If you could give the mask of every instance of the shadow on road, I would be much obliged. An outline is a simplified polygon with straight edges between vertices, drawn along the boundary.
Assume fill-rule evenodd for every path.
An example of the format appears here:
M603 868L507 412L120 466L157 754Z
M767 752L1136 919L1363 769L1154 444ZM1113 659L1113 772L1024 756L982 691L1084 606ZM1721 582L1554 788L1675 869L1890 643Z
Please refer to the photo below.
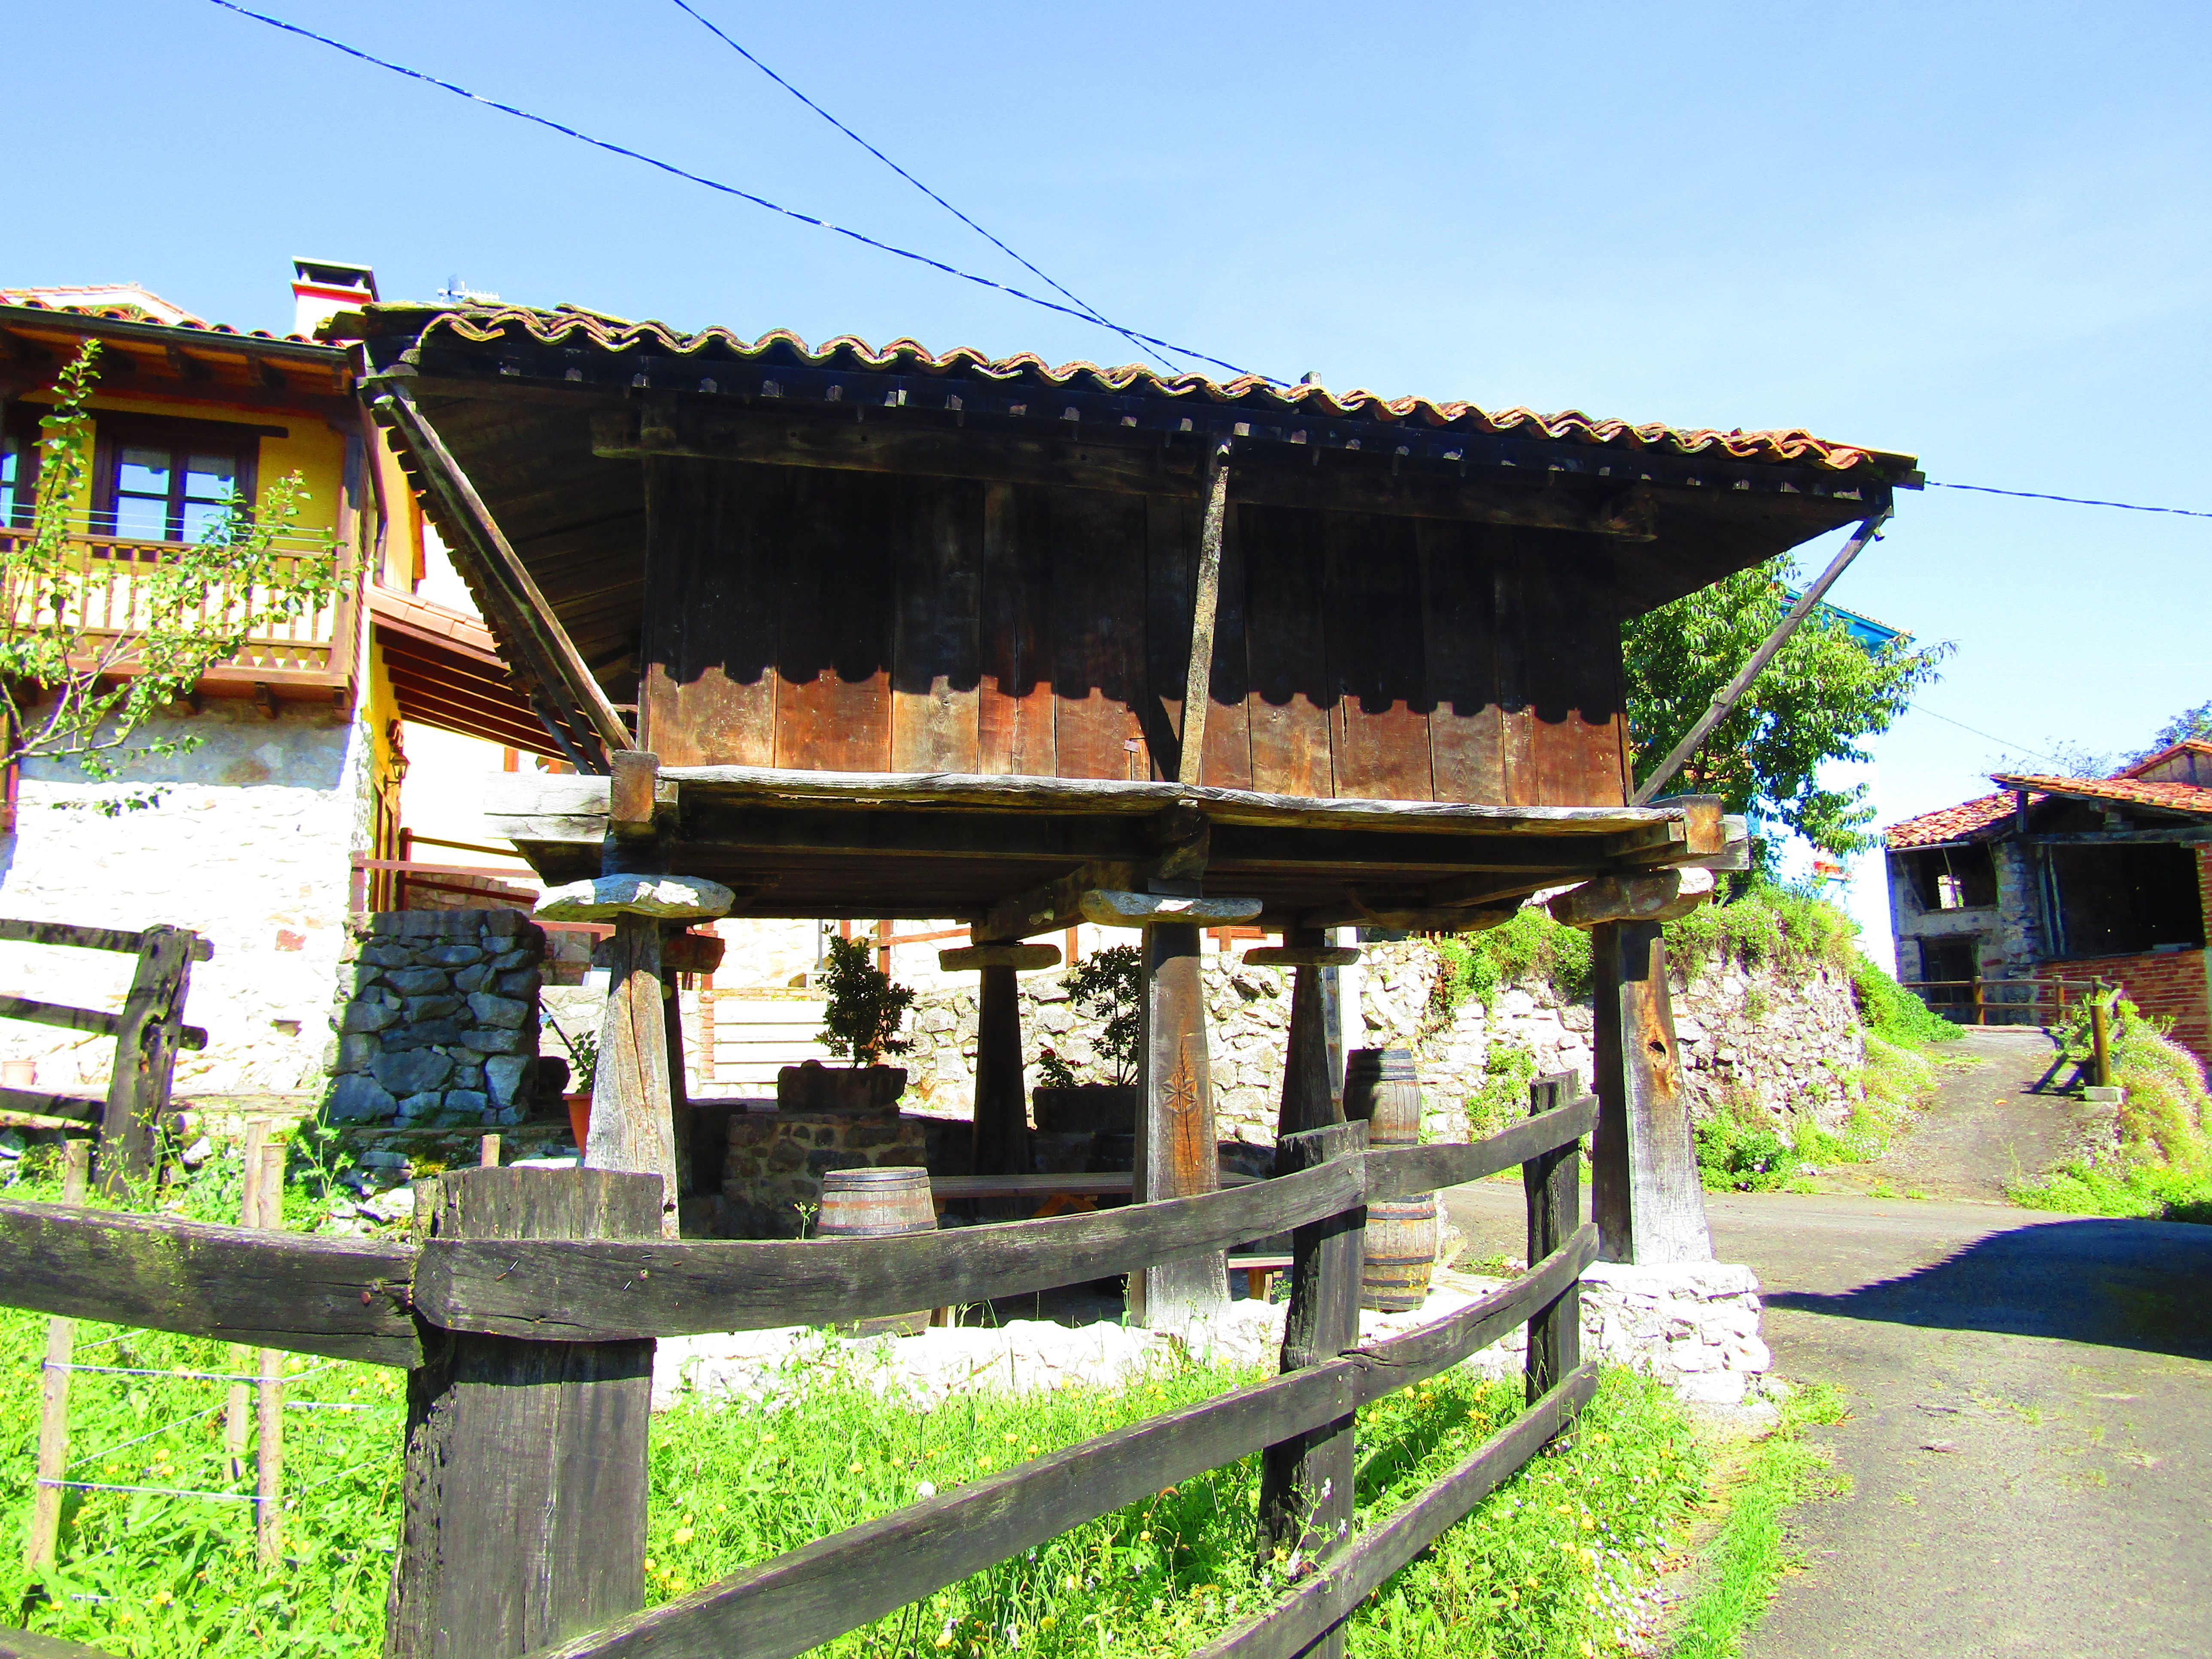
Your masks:
M1840 1317L1916 1326L2043 1337L2195 1358L2212 1358L2212 1228L2148 1220L2087 1218L2019 1227L1989 1236L1917 1272L1834 1294L1784 1291L1769 1294L1767 1306Z

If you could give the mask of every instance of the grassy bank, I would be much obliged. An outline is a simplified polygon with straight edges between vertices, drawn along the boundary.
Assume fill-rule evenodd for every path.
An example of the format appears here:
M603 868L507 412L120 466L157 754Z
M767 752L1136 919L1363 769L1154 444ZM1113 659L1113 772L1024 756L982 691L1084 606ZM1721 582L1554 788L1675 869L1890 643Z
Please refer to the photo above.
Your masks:
M2212 1097L2208 1097L2204 1071L2193 1054L2170 1039L2165 1024L2145 1016L2124 998L2114 1006L2109 1049L2113 1080L2124 1092L2109 1129L2041 1177L2014 1184L2008 1191L2014 1201L2028 1207L2074 1213L2212 1223ZM2092 1053L2087 1007L2078 1009L2061 1036L2068 1060L2086 1063Z
M299 1358L288 1361L283 1562L264 1568L253 1547L252 1468L233 1479L221 1443L227 1375L252 1370L250 1353L222 1344L86 1323L76 1333L79 1371L71 1379L72 1480L90 1484L68 1494L58 1567L34 1587L15 1547L0 1553L0 1620L99 1646L131 1659L375 1654L399 1522L404 1379L392 1370ZM656 1603L829 1533L1121 1425L1253 1380L1253 1374L1195 1365L1127 1391L1072 1390L1025 1400L973 1396L925 1411L885 1401L832 1372L778 1408L683 1403L653 1422L647 1600ZM1705 1488L1705 1458L1665 1389L1614 1371L1568 1443L1535 1462L1360 1611L1351 1650L1363 1656L1510 1656L1564 1659L1618 1650ZM1279 1568L1252 1562L1257 1460L1248 1459L1093 1522L830 1645L832 1655L1183 1654L1278 1593ZM1522 1387L1455 1371L1362 1411L1358 1500L1363 1524L1388 1513L1518 1413ZM44 1318L0 1312L0 1413L15 1426L0 1443L0 1505L18 1540L31 1509ZM187 1211L216 1215L234 1202L235 1175L212 1166L181 1195ZM8 1195L52 1198L50 1181L23 1180ZM318 1201L304 1182L289 1196L302 1220Z
M1782 1422L1774 1432L1749 1449L1734 1478L1724 1477L1717 1501L1725 1514L1704 1554L1700 1586L1674 1623L1668 1659L1735 1659L1744 1637L1765 1610L1792 1561L1783 1521L1784 1512L1799 1502L1841 1490L1840 1478L1829 1474L1827 1452L1808 1443L1803 1431L1809 1426L1839 1422L1844 1413L1840 1391L1826 1386L1800 1389L1784 1403Z

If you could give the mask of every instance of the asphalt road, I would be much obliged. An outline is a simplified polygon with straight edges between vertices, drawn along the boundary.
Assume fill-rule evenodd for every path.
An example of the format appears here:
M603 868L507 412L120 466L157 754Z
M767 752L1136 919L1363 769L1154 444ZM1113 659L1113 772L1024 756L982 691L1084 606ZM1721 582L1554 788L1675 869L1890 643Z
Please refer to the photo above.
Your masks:
M1782 1376L1842 1384L1851 1408L1846 1422L1822 1431L1851 1491L1795 1511L1792 1532L1806 1560L1746 1644L1747 1658L2212 1656L2212 1227L2050 1216L1995 1203L1774 1194L1708 1197L1717 1255L1751 1264L1767 1288L1766 1335ZM2034 1052L1996 1043L1948 1081L1916 1158L1928 1182L1952 1189L1992 1180L1991 1149L2052 1146L2053 1103L2023 1096L2019 1085ZM1447 1207L1480 1252L1520 1252L1521 1199L1516 1188L1489 1184L1452 1191Z

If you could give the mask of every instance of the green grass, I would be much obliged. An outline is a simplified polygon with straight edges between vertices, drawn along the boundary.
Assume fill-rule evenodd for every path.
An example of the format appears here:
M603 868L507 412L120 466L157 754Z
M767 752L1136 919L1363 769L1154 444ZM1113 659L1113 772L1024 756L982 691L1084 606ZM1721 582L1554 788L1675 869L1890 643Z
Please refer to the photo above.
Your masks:
M143 1492L72 1492L66 1504L58 1568L34 1588L15 1547L31 1505L44 1317L0 1311L0 1414L17 1426L0 1444L0 1507L13 1525L0 1556L0 1618L132 1659L375 1654L399 1522L404 1378L393 1370L292 1358L289 1401L327 1407L286 1413L284 1561L266 1569L256 1559L251 1504ZM781 1406L678 1404L652 1427L648 1601L654 1603L916 1499L926 1482L943 1490L1255 1378L1257 1373L1193 1366L1125 1391L1073 1390L1024 1399L970 1395L925 1411L888 1401L833 1371ZM1611 1650L1704 1491L1706 1461L1670 1395L1647 1379L1613 1370L1571 1438L1515 1478L1362 1609L1351 1626L1351 1651L1365 1656L1507 1656L1564 1659ZM1257 1459L1246 1459L1085 1525L827 1647L830 1655L1182 1655L1279 1592L1280 1570L1252 1562ZM222 1466L222 1382L78 1372L72 1380L72 1479L241 1495ZM1455 1370L1360 1413L1359 1525L1387 1515L1518 1413L1522 1385ZM248 1352L213 1342L83 1323L76 1336L82 1361L162 1371L252 1370ZM235 1205L235 1177L212 1168L181 1198L187 1213ZM49 1182L25 1181L9 1197L52 1197ZM310 1185L291 1195L305 1212L317 1204Z
M2123 998L2114 1007L2110 1052L2113 1080L2124 1091L2107 1139L2078 1148L2073 1157L2038 1177L2013 1183L2007 1191L2014 1201L2026 1207L2064 1212L2212 1224L2212 1139L2207 1133L2212 1109L2202 1065L2168 1036L2171 1021L2154 1021ZM2085 1062L2091 1052L2086 1006L2077 1010L2061 1039L2068 1059Z
M1727 1496L1727 1514L1706 1553L1704 1585L1680 1614L1669 1659L1735 1659L1743 1638L1766 1608L1784 1573L1794 1562L1784 1525L1784 1511L1808 1498L1840 1491L1840 1479L1829 1474L1827 1452L1804 1439L1807 1426L1838 1423L1844 1415L1842 1395L1831 1385L1802 1388L1784 1403L1780 1426L1750 1452L1740 1482Z

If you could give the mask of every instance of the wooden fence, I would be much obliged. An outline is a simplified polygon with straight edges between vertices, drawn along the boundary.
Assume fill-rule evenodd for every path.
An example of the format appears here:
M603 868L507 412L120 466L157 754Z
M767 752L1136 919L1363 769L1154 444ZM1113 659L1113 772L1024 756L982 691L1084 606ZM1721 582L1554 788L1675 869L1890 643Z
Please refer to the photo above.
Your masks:
M117 1043L106 1098L17 1088L0 1088L0 1121L23 1127L79 1131L100 1126L100 1188L112 1195L152 1175L158 1120L168 1103L178 1051L205 1048L205 1030L182 1023L191 964L212 957L210 943L187 929L164 925L134 932L48 922L0 919L0 941L96 950L134 955L137 960L121 1012L88 1010L21 997L0 996L0 1017L114 1037Z
M1580 1362L1578 1279L1597 1249L1580 1196L1578 1151L1598 1107L1563 1076L1534 1085L1529 1118L1482 1142L1368 1151L1365 1124L1334 1125L1284 1138L1273 1180L1106 1212L891 1237L689 1243L659 1238L658 1177L583 1170L481 1169L441 1177L410 1243L274 1235L143 1214L0 1201L1 1301L18 1307L410 1369L404 1519L386 1631L388 1659L537 1654L542 1659L786 1659L1183 1480L1256 1452L1262 1455L1259 1555L1296 1563L1288 1593L1201 1650L1211 1658L1341 1653L1343 1622L1360 1602L1559 1433L1595 1389L1595 1367ZM648 1611L643 1603L647 1428L653 1338L860 1319L1035 1291L1222 1251L1284 1231L1293 1234L1291 1293L1279 1376L1079 1443L827 1537ZM1530 1268L1525 1276L1442 1320L1359 1346L1358 1322L1366 1204L1479 1179L1519 1166L1524 1174ZM1364 1532L1352 1527L1354 1410L1444 1370L1525 1324L1529 1328L1526 1411L1415 1499Z

